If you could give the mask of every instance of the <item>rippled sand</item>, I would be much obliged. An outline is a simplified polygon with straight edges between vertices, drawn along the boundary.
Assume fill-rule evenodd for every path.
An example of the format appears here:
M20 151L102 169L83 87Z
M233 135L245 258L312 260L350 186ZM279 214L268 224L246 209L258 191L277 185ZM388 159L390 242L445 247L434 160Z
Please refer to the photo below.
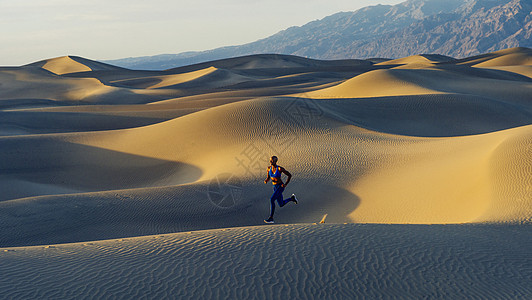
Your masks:
M532 50L515 48L460 60L434 55L421 55L377 63L365 60L319 61L282 55L258 55L211 62L164 71L133 71L77 57L62 57L19 67L0 67L0 248L0 289L9 298L93 298L97 297L138 298L355 298L532 298L531 226L532 203ZM280 164L294 175L284 194L296 193L300 202L276 210L276 225L264 226L263 219L268 216L271 187L263 184L270 155L278 155Z

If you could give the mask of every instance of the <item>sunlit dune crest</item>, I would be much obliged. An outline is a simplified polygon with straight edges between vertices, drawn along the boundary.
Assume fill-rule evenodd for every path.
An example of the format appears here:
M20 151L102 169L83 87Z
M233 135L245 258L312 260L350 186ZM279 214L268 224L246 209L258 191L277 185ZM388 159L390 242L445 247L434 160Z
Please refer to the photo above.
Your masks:
M65 57L58 58L49 60L42 66L42 68L58 75L61 75L71 73L81 72L88 71L93 71L89 67L76 61L66 55Z
M416 55L398 59L390 60L383 62L377 64L380 65L392 65L413 64L421 64L419 63L429 64L445 62L453 61L454 59L450 57L442 55L426 54L424 55Z
M407 299L437 296L496 298L532 296L530 251L532 212L532 50L515 48L458 60L445 56L425 54L392 60L357 60L321 61L285 55L253 55L160 71L128 70L70 55L18 67L0 67L0 225L1 289L12 296L32 297L49 288L50 297L71 298L67 291L86 289L93 297L109 297L115 281L117 288L129 284L124 297L149 293L137 283L157 277L165 283L153 283L158 296L179 295L202 298L206 282L214 283L208 298L278 296L271 290L244 289L233 293L232 282L245 287L256 284L255 278L274 280L283 270L294 283L286 292L291 298L308 298L308 288L326 281L332 288L319 298L392 297L388 290L372 288L383 282L400 290ZM268 215L271 187L263 184L270 155L278 155L280 164L294 175L284 194L297 193L298 205L290 204L275 212L276 225L260 226ZM54 276L63 278L61 289L50 289ZM233 281L222 282L216 274L237 274ZM20 277L29 294L20 294L20 286L11 279ZM442 284L440 279L456 276L461 279L453 284ZM45 262L34 269L16 267L18 263L32 264ZM418 294L411 282L422 284L429 289ZM72 276L80 280L68 280L64 270L80 270ZM497 272L475 272L498 265ZM274 250L287 255L271 257ZM123 274L111 279L104 274ZM139 273L134 267L153 271ZM367 272L360 274L354 264Z
M439 94L439 91L424 87L422 84L418 84L407 79L399 75L397 71L391 70L375 70L360 75L346 81L336 86L307 93L302 95L312 98L357 98L376 97L393 96L416 95L420 95Z

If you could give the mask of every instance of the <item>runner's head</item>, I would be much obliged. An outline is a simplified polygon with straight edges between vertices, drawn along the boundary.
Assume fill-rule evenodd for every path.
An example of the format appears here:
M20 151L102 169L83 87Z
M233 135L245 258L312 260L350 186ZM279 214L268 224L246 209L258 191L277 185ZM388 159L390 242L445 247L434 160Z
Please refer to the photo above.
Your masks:
M276 156L272 156L270 159L270 164L272 165L276 165L278 158Z

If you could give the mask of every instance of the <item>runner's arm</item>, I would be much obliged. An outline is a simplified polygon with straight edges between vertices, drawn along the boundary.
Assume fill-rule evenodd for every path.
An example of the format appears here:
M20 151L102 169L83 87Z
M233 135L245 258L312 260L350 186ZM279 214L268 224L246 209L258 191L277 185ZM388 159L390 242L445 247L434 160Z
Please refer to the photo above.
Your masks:
M265 184L270 180L269 169L268 167L267 177L264 181Z
M286 175L287 175L287 180L285 184L284 182L284 186L286 186L290 181L292 176L290 172L289 172L285 169L284 168L280 171Z

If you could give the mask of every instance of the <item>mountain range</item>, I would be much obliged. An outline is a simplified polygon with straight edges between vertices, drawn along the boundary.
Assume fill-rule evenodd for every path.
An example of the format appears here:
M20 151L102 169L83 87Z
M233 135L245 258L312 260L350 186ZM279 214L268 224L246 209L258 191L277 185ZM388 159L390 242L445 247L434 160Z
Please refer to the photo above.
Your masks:
M396 5L378 5L363 8L353 12L341 12L301 26L292 27L266 38L248 44L218 48L213 50L110 60L104 62L131 69L161 70L208 61L252 54L269 53L294 55L318 59L345 59L354 58L363 59L379 57L394 58L423 53L438 54L459 58L515 47L532 47L532 0L410 0Z

